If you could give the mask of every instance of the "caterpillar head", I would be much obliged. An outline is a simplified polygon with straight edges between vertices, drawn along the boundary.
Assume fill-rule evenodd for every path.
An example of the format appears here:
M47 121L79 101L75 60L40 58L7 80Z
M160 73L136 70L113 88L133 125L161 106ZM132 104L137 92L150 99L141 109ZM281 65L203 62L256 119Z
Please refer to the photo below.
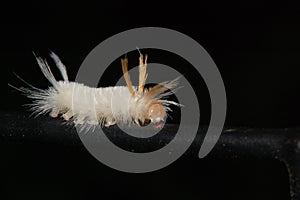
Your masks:
M153 102L155 103L151 103L148 107L147 113L148 115L147 120L148 118L151 122L151 123L155 124L159 124L160 122L164 121L166 117L166 113L165 109L162 104L158 102Z

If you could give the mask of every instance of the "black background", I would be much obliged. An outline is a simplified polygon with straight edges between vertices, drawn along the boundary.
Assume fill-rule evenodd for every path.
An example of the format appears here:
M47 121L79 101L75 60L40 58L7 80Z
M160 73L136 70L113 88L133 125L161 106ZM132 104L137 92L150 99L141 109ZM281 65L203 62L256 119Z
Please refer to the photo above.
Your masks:
M150 26L170 28L181 32L193 38L205 48L217 65L225 83L228 103L226 126L261 127L299 127L300 97L299 62L300 48L300 7L294 2L243 1L239 2L217 1L201 1L197 2L179 1L140 1L136 2L116 1L89 2L85 1L74 2L58 1L49 1L39 2L24 1L1 4L1 90L5 92L1 97L1 111L25 110L22 104L30 102L7 85L7 83L17 86L22 85L13 74L14 72L37 87L46 88L49 84L40 72L31 51L49 59L49 49L58 54L68 68L70 80L74 80L81 63L92 49L108 37L131 28ZM33 191L29 192L31 187L37 187L43 196L52 195L56 197L83 196L99 191L99 198L102 191L113 194L123 193L127 197L134 193L139 198L149 197L158 198L155 194L165 199L167 193L177 191L175 196L190 199L201 198L201 190L205 199L217 199L218 194L211 188L218 184L216 191L224 189L223 199L282 199L288 195L287 174L281 164L274 165L270 162L255 163L250 161L240 162L235 161L227 163L204 162L202 169L218 171L221 164L224 173L213 176L215 180L199 191L195 185L190 183L186 185L182 182L193 182L192 178L198 176L201 180L202 173L195 175L191 172L184 175L186 168L183 161L159 172L142 176L123 174L103 167L101 172L97 171L96 177L108 182L112 179L120 181L114 189L114 183L108 183L109 189L103 188L105 184L96 185L102 181L89 176L79 175L79 179L73 178L78 176L75 162L85 170L90 169L95 170L101 165L87 154L79 156L79 161L73 157L66 160L57 152L56 159L32 162L38 155L28 156L25 149L9 147L5 151L14 151L7 157L16 156L15 160L7 165L8 174L4 175L4 180L8 181L11 174L15 174L14 170L22 170L24 163L31 163L35 166L39 164L49 173L51 167L56 166L55 172L40 179L36 172L43 172L38 166L27 175L20 173L20 177L15 177L15 182L21 182L15 189L3 188L7 194L16 194L23 184L31 186L22 190L22 194L39 194ZM202 79L189 74L189 65L164 52L154 52L143 50L150 55L149 60L171 65L181 70L199 91L203 91L200 101L204 113L203 124L207 124L209 120L209 98ZM59 167L52 163L61 162L65 171L75 165L74 174L62 173ZM113 78L109 77L101 83L106 86L113 84ZM137 193L130 189L138 185L141 192ZM117 78L122 75L119 69L112 77ZM251 174L242 179L243 169ZM118 60L111 67L120 68ZM49 153L44 146L40 151ZM35 177L32 182L28 181L31 176ZM78 192L79 188L84 189L82 193ZM64 156L73 155L71 151ZM132 54L133 59L139 54ZM81 162L88 162L87 167ZM51 162L50 167L44 163ZM74 196L74 186L77 191ZM11 162L6 158L5 163ZM145 188L141 188L145 181ZM183 184L183 191L179 190ZM232 176L223 174L232 173ZM32 169L30 164L27 169ZM194 166L194 162L188 164ZM43 188L54 188L48 190Z
M59 55L67 67L70 79L74 80L78 69L89 52L102 41L115 34L133 28L148 26L155 26L173 29L188 35L201 44L211 56L217 65L225 83L228 101L227 125L242 126L283 127L298 126L298 114L300 110L298 90L299 64L298 56L300 49L299 7L295 3L283 2L279 3L262 1L249 3L206 1L202 1L198 4L190 2L165 2L161 1L145 2L113 2L105 1L100 3L52 1L42 3L26 2L14 2L9 6L3 6L1 32L3 41L1 42L2 82L1 87L7 94L3 99L2 109L17 109L24 103L25 99L18 101L21 97L6 86L7 82L17 86L22 86L13 74L13 71L33 85L45 88L49 85L40 72L33 56L32 51L49 60L49 49L53 51ZM150 51L143 51L149 54L149 62L157 61L166 64L172 64L178 56L166 56L158 54L151 55ZM200 101L205 101L201 109L207 109L208 96L200 94ZM121 76L120 63L118 59L114 67ZM188 67L177 65L177 67L189 74ZM199 75L196 80L189 79L197 84L202 81ZM137 52L130 61L137 63Z

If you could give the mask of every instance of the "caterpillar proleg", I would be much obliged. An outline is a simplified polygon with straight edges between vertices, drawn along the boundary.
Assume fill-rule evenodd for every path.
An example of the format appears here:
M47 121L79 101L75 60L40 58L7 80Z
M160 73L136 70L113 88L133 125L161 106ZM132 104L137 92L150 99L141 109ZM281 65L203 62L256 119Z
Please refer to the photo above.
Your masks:
M35 56L38 64L41 70L44 75L52 85L47 89L40 89L28 84L28 88L22 87L17 89L34 101L30 104L32 112L37 115L49 113L52 118L61 116L64 120L73 122L76 125L90 126L91 125L99 125L108 127L116 124L129 125L134 123L140 126L148 122L158 125L165 120L167 116L167 112L171 111L169 105L181 106L176 102L165 99L173 93L173 89L178 85L178 79L161 83L149 89L144 88L147 77L147 62L148 56L140 53L139 62L139 86L133 86L128 71L128 58L121 59L121 64L124 78L127 86L102 87L98 88L89 87L83 84L69 81L66 68L57 55L52 52L49 54L54 61L62 76L63 80L57 81L52 73L47 61L39 57Z

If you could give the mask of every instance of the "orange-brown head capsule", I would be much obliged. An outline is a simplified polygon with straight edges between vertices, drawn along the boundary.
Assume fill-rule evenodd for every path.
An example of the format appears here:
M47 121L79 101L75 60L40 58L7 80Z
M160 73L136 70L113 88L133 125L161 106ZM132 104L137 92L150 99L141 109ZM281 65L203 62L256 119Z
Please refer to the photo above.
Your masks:
M156 124L160 122L165 120L166 116L166 112L165 109L161 103L157 102L153 103L151 103L148 108L148 116L147 118L154 124Z

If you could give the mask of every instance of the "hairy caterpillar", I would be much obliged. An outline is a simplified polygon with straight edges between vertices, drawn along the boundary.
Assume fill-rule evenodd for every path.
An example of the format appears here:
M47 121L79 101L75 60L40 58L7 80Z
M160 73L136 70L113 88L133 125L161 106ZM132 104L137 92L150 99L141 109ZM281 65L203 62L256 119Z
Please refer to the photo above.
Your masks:
M20 78L23 81L30 87L28 88L22 87L17 89L29 98L34 99L30 109L37 115L49 113L51 117L55 117L62 116L65 121L72 121L76 125L90 126L91 125L99 125L108 127L117 124L129 125L134 123L140 126L148 122L160 127L161 123L166 119L168 111L172 110L168 107L172 104L177 106L181 105L173 101L166 100L166 97L173 93L173 89L177 86L177 79L160 83L149 89L144 88L147 77L147 61L148 55L144 56L140 52L139 63L139 87L133 86L128 71L128 58L121 59L123 75L127 86L121 86L98 88L89 87L83 84L69 81L66 68L57 55L52 52L50 54L61 74L64 81L57 81L51 71L47 61L39 57L35 56L38 64L44 75L52 85L47 89L43 90L35 87L29 84Z

